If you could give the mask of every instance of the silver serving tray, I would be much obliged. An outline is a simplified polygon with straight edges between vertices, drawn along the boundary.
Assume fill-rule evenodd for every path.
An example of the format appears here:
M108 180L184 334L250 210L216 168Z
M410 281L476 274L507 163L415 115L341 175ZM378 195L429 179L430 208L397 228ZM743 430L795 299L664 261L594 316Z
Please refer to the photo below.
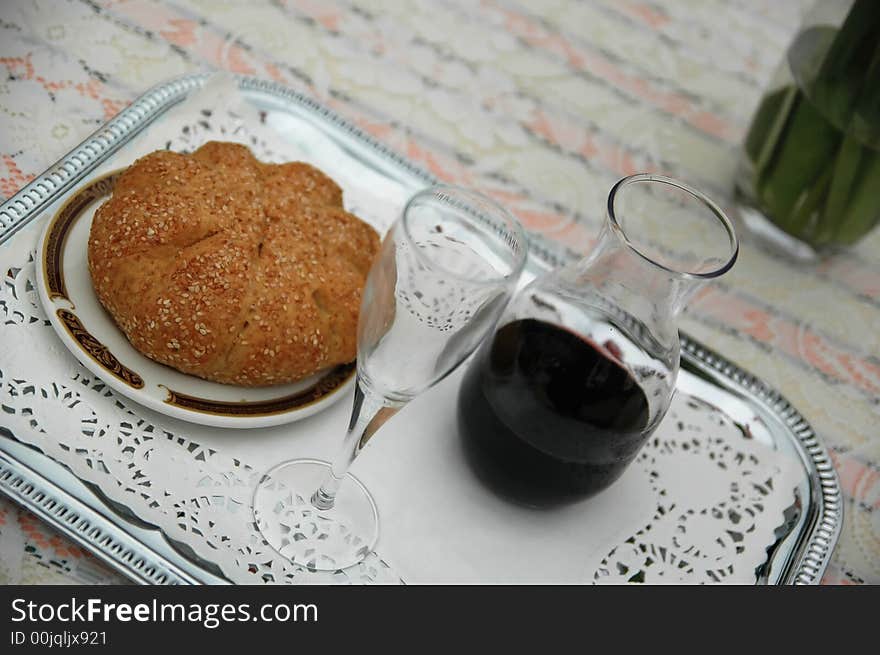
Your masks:
M819 584L841 530L842 508L838 478L824 447L801 414L773 388L689 337L681 335L682 359L678 386L725 411L756 438L799 458L805 472L795 492L799 501L786 524L777 529L776 541L768 550L768 561L756 573L757 584ZM0 420L0 490L119 571L139 583L170 584L228 583L211 564L196 557L185 547L170 541L157 527L143 522L126 508L107 500L97 489L78 478L64 466L16 439ZM183 76L154 87L0 206L0 245L163 114L206 83L209 74ZM273 82L241 76L237 78L242 93L256 106L288 111L308 120L338 141L338 145L382 175L420 186L433 184L435 178L309 98ZM570 260L577 255L535 236L531 242L532 272Z

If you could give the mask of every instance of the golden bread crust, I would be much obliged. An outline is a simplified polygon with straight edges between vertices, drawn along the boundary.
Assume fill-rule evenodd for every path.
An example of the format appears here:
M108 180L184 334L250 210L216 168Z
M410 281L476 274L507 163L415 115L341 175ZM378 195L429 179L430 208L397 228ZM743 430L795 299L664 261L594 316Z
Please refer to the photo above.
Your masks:
M356 358L356 333L361 291L380 240L374 229L343 209L341 189L317 168L298 162L277 165L260 163L244 145L211 141L190 155L159 150L140 159L121 175L111 196L95 213L88 244L89 269L98 298L136 349L156 361L209 380L246 386L263 386L293 381Z

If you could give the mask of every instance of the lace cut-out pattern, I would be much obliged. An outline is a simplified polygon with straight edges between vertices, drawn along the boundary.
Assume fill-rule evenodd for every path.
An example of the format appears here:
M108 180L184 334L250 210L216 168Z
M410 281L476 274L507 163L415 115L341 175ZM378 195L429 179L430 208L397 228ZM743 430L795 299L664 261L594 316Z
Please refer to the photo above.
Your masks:
M311 572L284 562L260 537L252 521L251 496L261 473L245 463L138 415L138 410L79 365L57 341L32 293L33 260L5 271L0 303L5 323L4 337L17 353L0 368L0 407L17 437L37 447L142 519L160 526L170 540L184 544L235 582L399 582L398 577L375 552L359 567L336 573ZM670 413L633 464L648 476L656 504L651 521L603 556L590 581L598 583L654 582L705 583L753 581L782 518L780 502L794 483L768 449L748 439L728 417L715 408L682 394L674 400ZM789 491L786 506L795 503Z

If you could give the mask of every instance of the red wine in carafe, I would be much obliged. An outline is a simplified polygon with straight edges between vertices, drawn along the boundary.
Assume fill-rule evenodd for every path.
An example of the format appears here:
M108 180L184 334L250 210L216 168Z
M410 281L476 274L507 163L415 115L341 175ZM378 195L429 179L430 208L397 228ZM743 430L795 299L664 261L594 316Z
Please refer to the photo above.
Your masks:
M482 480L502 494L529 505L546 505L587 497L605 488L620 476L646 439L650 407L644 390L617 358L620 351L615 343L598 344L564 328L536 319L522 319L503 326L481 350L466 375L460 391L458 410L459 429L468 461Z

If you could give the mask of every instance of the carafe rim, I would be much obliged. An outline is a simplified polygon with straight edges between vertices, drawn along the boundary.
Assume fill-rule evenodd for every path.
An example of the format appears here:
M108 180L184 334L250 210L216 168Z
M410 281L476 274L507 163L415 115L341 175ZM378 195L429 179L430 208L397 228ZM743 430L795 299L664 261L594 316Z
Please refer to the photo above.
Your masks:
M732 268L739 256L739 241L731 220L717 203L703 193L683 182L667 176L653 173L638 173L621 178L612 188L607 197L607 212L608 222L614 234L624 245L646 262L678 278L689 280L710 280L721 276ZM627 186L641 182L655 182L668 185L684 191L708 208L725 230L729 243L729 253L726 263L710 271L686 271L677 269L661 262L647 254L629 238L617 215L615 208L615 200L619 192Z

